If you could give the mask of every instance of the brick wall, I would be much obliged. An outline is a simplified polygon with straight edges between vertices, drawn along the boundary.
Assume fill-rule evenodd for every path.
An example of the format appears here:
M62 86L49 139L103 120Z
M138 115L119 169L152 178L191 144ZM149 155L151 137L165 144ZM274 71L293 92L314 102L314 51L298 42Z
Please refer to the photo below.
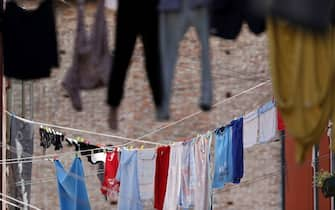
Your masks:
M71 64L72 52L76 19L75 8L58 2L57 13L59 44L61 55L61 67L54 71L51 78L33 82L33 101L29 100L30 83L25 84L26 104L26 117L32 114L35 120L54 124L130 137L139 137L165 124L167 122L156 122L151 95L144 69L143 58L143 47L139 41L132 59L132 64L127 78L125 96L119 111L119 131L115 132L110 131L106 122L107 118L108 108L105 103L106 95L106 89L81 92L85 110L79 113L73 110L69 100L63 97L60 83L66 71ZM227 186L224 190L214 191L214 209L241 210L276 210L280 208L280 142L273 142L266 144L258 145L246 150L245 155L245 183L234 186ZM236 94L257 84L269 78L267 61L266 40L264 35L257 37L249 33L246 27L237 41L228 41L215 38L211 38L212 54L211 52L214 84L214 101L219 102L226 98L226 93ZM263 103L271 99L271 85L266 85L223 104L219 105L210 112L200 114L181 123L146 137L146 139L156 141L170 141L195 135L228 123L231 119L256 108ZM171 121L177 120L199 110L198 105L200 94L200 74L199 51L200 47L194 30L190 29L180 45L180 58L178 62L174 83L174 92L171 105ZM33 162L32 198L31 203L42 209L57 209L59 205L53 163L45 160ZM99 191L99 183L95 173L96 167L84 160L87 185L92 209L110 209L110 205L104 200ZM10 109L20 114L21 110L21 84L17 80L12 86L12 92L9 98ZM117 144L122 142L118 140L64 131L69 136L80 135L94 143L110 143ZM108 11L108 19L110 46L113 47L115 23L113 12ZM90 2L87 7L86 13L88 26L92 23L95 3ZM39 139L36 129L35 148L35 155L41 155L42 151L39 145ZM75 155L71 155L61 158L67 169ZM72 148L65 148L64 151L72 151ZM49 149L47 153L54 153L53 149Z

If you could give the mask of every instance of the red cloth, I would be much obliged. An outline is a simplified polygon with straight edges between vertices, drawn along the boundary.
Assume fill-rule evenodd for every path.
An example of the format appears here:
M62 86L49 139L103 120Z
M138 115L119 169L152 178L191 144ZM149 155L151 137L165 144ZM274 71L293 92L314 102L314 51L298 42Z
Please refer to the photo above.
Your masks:
M117 173L119 162L118 152L116 151L112 151L114 152L107 152L106 157L105 167L104 180L102 184L101 190L102 194L107 195L107 191L109 190L113 190L118 192L119 187L120 183L117 181L115 179Z
M155 191L154 206L157 210L161 210L163 209L164 201L166 191L168 172L169 166L170 148L169 146L165 146L163 147L159 147L157 150L156 166L155 179Z
M279 109L277 109L277 118L278 122L277 123L279 132L280 131L286 130L285 129L285 125L281 115L279 111Z

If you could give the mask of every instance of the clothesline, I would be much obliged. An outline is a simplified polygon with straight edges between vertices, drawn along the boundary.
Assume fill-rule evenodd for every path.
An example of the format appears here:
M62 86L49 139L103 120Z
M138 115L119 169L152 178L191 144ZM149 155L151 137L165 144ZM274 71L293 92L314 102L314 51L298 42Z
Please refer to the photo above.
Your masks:
M152 136L151 135L161 131L170 127L178 124L186 120L196 116L204 112L205 111L200 110L196 112L188 115L184 117L179 120L169 123L158 128L142 136L138 137L138 139L141 139L148 136ZM218 106L219 105L230 102L232 100L238 97L254 90L265 85L270 83L271 81L272 80L267 80L267 81L260 83L254 86L239 93L229 98L227 98L214 104L212 107L214 108Z
M204 111L198 111L189 115L186 116L181 119L168 124L164 125L161 127L135 139L134 138L130 138L119 136L91 131L73 128L46 123L35 121L29 120L18 116L8 111L6 111L7 114L21 120L25 122L28 122L34 124L51 127L66 130L82 133L101 136L123 140L130 141L127 144L131 142L135 142L148 144L159 145L167 145L165 144L159 143L151 141L144 140L140 140L145 137L161 131L167 128L180 123L199 114L203 112ZM223 100L213 105L213 107L217 107L218 105L226 103L234 99L235 98L252 91L257 88L267 84L271 81L269 80L266 81L261 83L255 86L245 90L229 98Z
M134 142L147 144L158 145L166 145L164 144L151 141L137 139L124 137L110 134L94 132L95 131L91 131L79 129L68 127L51 124L47 123L29 120L18 116L6 110L6 114L21 120L25 122L31 123L37 125L47 126L50 127L55 128L72 131L80 133L84 133L94 135L106 137L111 138L119 139L121 140Z
M62 126L46 123L29 120L18 116L13 114L8 111L6 111L7 114L23 121L39 125L51 127L60 129L73 131L78 132L95 135L107 137L130 141L125 144L121 145L124 146L133 142L137 142L141 143L157 145L167 145L165 144L143 140L139 140L145 137L161 131L167 128L178 124L203 112L204 111L198 111L189 115L186 116L181 119L165 125L142 136L135 139L119 136L108 134L101 133L79 129ZM269 83L270 81L271 80L267 80L267 81L260 83L257 85L243 91L229 98L223 100L213 105L213 107L217 107L218 105L226 103L240 96ZM37 156L36 159L51 158L56 156L65 155L65 152L61 154L55 154L49 155ZM12 159L0 160L0 164L3 164L3 162L19 161L23 159L30 159L30 157L25 157L27 158L16 158ZM86 150L84 151L89 151L93 152L102 148L96 148L98 149ZM71 152L66 154L75 154L79 152ZM34 159L32 155L31 159Z
M9 205L12 206L16 207L17 208L21 208L19 206L11 202L4 199L0 198L0 201L4 202L4 203Z
M26 203L17 199L6 194L4 194L0 192L0 194L1 196L6 198L7 201L7 199L12 200L16 202L25 206L27 206L31 208L31 209L42 210L40 209L39 208L28 203Z

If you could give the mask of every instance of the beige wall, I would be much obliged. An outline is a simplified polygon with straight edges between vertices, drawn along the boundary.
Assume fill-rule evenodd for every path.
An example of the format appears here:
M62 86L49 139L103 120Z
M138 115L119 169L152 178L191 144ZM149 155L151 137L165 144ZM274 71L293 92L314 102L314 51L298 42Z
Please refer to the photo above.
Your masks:
M33 112L35 120L71 127L108 133L130 137L139 137L165 124L154 120L154 111L149 87L144 71L142 45L138 44L134 54L126 85L125 97L121 106L119 119L120 123L119 132L111 132L106 124L108 108L105 104L106 94L106 89L82 92L84 111L79 113L73 110L69 100L61 96L60 83L65 72L70 67L76 20L75 8L59 4L57 12L57 17L59 32L59 44L61 52L61 68L55 71L50 79L35 81L33 87ZM268 144L258 145L246 150L245 155L245 180L252 180L239 186L227 186L224 190L215 191L214 204L215 209L240 210L276 210L280 208L280 142L273 142ZM213 71L215 102L224 100L227 92L236 94L259 83L268 79L268 65L266 61L266 41L265 36L257 37L248 33L248 29L244 29L238 40L234 42L211 38ZM152 141L167 140L172 141L180 138L191 137L229 122L233 118L256 108L261 104L271 99L271 85L266 85L224 104L218 106L208 113L204 113L150 136L145 137ZM174 82L174 92L171 107L172 122L199 110L197 105L200 94L200 80L199 45L194 31L190 30L181 45L180 50L180 56ZM48 161L33 162L32 204L42 209L58 209L58 198L53 163ZM104 200L99 191L99 183L95 173L95 166L90 165L84 158L84 165L87 178L87 185L92 209L110 209L110 205ZM13 84L12 110L20 114L20 85ZM86 135L80 135L94 143L123 143L116 140ZM108 14L110 33L111 48L113 45L115 24L114 15L110 10ZM35 155L42 155L38 135L35 137ZM93 6L92 2L87 11L87 24L92 23ZM68 167L75 155L70 155L60 160ZM69 136L76 135L72 132L63 131ZM25 93L29 95L29 89L27 84ZM73 148L66 147L63 151L69 151ZM54 153L53 149L49 149L48 154ZM266 173L273 175L263 177ZM38 183L41 179L46 182ZM27 99L27 108L30 103Z

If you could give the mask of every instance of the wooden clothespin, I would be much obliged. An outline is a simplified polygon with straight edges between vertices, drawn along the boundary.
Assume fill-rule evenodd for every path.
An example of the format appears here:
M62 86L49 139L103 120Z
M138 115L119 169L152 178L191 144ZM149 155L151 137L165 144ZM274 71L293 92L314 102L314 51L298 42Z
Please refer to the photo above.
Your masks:
M143 144L140 146L140 150L143 150L144 149L144 145Z

